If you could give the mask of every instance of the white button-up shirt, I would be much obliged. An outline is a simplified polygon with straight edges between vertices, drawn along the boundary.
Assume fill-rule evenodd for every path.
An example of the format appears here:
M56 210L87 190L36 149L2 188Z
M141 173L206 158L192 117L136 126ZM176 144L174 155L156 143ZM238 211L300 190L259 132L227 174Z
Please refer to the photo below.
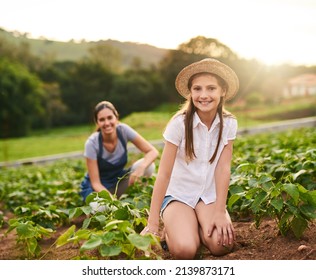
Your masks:
M163 135L164 139L178 147L176 157L169 184L167 190L166 195L170 195L182 202L194 208L201 198L206 205L216 201L215 170L218 161L225 145L227 145L228 141L236 138L237 128L237 120L233 117L228 116L223 118L224 121L222 137L216 157L211 165L209 161L213 154L217 144L219 131L220 121L218 113L209 131L206 125L202 123L197 113L194 114L193 125L194 150L196 157L189 162L186 162L185 151L185 138L184 115L178 115L169 122Z

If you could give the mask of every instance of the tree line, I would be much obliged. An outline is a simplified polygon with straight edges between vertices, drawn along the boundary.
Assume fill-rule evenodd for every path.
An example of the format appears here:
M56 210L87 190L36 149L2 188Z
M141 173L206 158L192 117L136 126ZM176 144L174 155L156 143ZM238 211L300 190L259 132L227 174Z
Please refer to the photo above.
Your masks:
M231 66L236 72L240 80L240 88L239 93L231 102L243 100L249 105L253 102L279 102L283 85L288 78L302 73L311 72L316 73L316 67L296 66L285 65L272 67L267 67L255 60L248 60L240 58L227 46L215 39L198 36L185 43L179 45L178 49L168 51L159 64L148 67L144 67L140 58L136 57L128 68L122 68L122 57L119 50L102 42L90 49L86 57L78 61L56 61L51 57L41 58L32 54L27 43L16 46L2 38L0 44L0 137L5 138L26 136L32 129L47 128L85 124L92 122L92 111L97 102L104 100L110 100L117 108L122 118L133 112L152 110L164 103L179 103L183 101L177 93L174 85L175 77L184 66L206 57L214 57Z

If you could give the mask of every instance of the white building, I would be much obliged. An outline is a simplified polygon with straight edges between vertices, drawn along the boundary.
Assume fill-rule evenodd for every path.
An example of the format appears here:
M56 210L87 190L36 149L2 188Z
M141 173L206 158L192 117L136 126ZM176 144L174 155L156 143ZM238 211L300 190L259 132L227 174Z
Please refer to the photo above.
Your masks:
M316 96L316 74L304 74L297 76L288 80L287 84L284 89L283 92L283 96L287 98L296 97L308 96L312 96L312 95Z

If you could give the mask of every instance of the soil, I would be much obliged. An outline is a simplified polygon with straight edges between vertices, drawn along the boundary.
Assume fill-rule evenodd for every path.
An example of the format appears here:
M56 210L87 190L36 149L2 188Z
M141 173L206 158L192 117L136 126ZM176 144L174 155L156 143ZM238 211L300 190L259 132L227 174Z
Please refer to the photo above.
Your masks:
M316 260L316 224L311 224L302 237L298 239L293 235L283 236L278 233L277 226L274 220L266 220L261 223L260 228L256 228L252 222L233 222L236 232L236 242L233 251L225 256L217 257L212 256L209 252L202 247L198 253L195 259L212 260L220 259L225 260ZM39 242L41 249L41 256L37 259L52 260L69 260L74 258L79 255L79 246L68 244L59 248L54 247L54 243L59 235L69 228L69 225L60 228L49 238L44 239ZM21 245L16 244L16 235L14 231L6 235L7 228L3 227L0 231L0 260L14 260L27 259L24 251ZM161 249L157 249L157 253L165 260L169 260L173 259L169 252ZM89 258L101 259L97 252L90 252ZM77 229L81 227L82 219L75 222Z

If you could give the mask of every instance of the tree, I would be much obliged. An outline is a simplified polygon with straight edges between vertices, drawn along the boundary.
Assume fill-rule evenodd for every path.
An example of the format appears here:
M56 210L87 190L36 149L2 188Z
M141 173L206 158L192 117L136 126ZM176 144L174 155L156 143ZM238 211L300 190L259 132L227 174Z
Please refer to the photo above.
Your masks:
M114 80L112 89L109 96L109 101L113 102L116 107L120 113L120 116L123 117L133 112L147 111L151 110L159 105L164 102L164 97L162 87L161 79L157 73L157 71L144 69L140 69L136 70L127 70L124 74L117 76Z
M89 49L88 50L89 54L87 58L87 59L90 63L97 64L101 64L103 68L107 69L108 71L113 72L115 73L120 72L120 68L122 57L120 50L105 43L101 42L102 43L98 43Z
M5 39L0 37L0 57L9 59L10 61L14 61L23 65L29 69L31 71L36 71L42 67L45 62L40 59L40 58L35 56L31 53L30 46L26 41L22 41L19 45L14 44Z
M238 56L229 48L215 39L211 38L206 38L202 36L197 37L193 38L187 43L180 44L177 50L170 50L167 54L162 60L160 64L160 71L161 75L164 80L165 87L165 91L167 92L169 102L174 102L178 103L184 100L176 92L174 84L177 75L181 69L190 64L197 61L207 57L212 57L218 59L223 62L229 65L234 64Z
M61 95L63 102L67 107L69 109L67 117L65 120L64 125L80 124L88 122L92 120L92 112L95 105L102 100L108 100L109 94L111 90L113 81L115 75L106 69L99 63L92 63L88 61L78 63L69 68L66 75L60 82Z
M64 120L67 116L68 110L67 106L62 102L60 89L58 83L43 83L43 89L45 93L42 101L42 105L45 110L45 118L42 118L35 120L34 127L37 128L44 128L48 129L56 126L60 126L64 124Z
M30 129L34 120L40 115L44 113L43 107L41 106L43 97L42 85L38 77L28 71L26 67L18 63L9 61L9 60L1 58L0 63L0 124L1 122L0 137L3 138L25 136Z
M181 44L178 48L178 50L182 51L185 53L199 55L209 57L218 58L224 60L235 60L237 59L237 55L227 46L223 44L217 40L213 38L207 38L203 36L198 36L196 37L191 39L189 42Z

